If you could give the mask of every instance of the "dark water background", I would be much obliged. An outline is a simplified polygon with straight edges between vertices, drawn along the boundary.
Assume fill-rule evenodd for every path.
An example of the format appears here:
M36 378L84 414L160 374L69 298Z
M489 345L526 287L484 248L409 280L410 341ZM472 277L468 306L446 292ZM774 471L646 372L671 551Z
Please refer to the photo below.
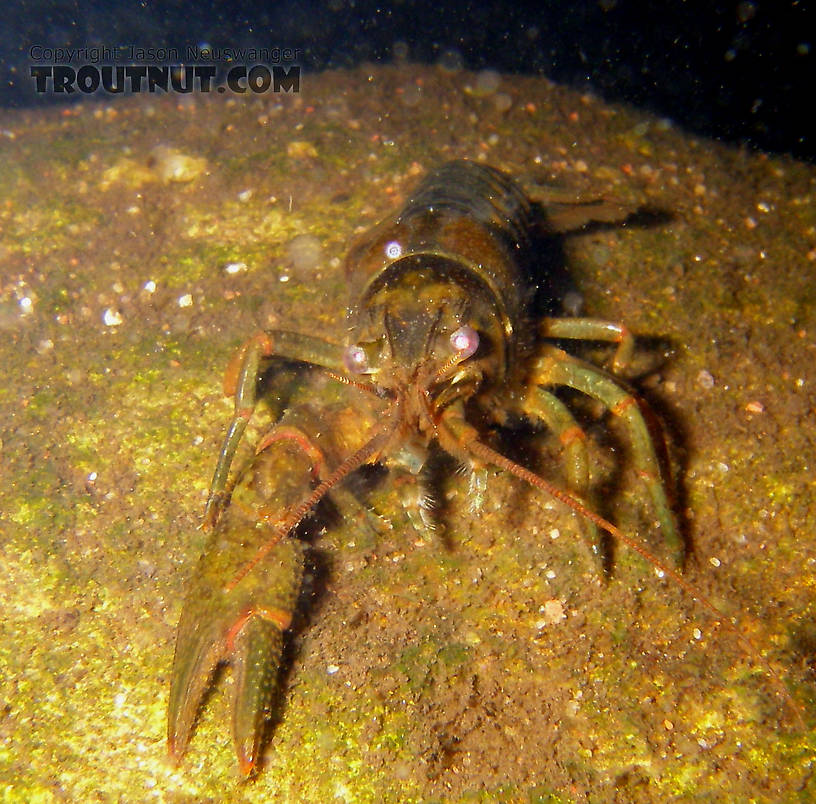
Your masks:
M593 91L608 100L622 100L656 112L697 133L812 160L816 155L813 125L807 121L813 101L815 12L808 0L743 0L739 2L628 2L624 0L579 0L575 2L514 3L486 0L465 4L424 0L387 5L373 0L330 0L295 3L215 2L135 3L131 0L100 3L50 1L5 4L0 39L0 107L24 106L66 99L35 95L29 73L31 44L78 47L129 44L150 47L208 44L214 47L301 47L304 74L329 68L395 60L395 56L424 63L442 61L449 66L546 76L558 82Z

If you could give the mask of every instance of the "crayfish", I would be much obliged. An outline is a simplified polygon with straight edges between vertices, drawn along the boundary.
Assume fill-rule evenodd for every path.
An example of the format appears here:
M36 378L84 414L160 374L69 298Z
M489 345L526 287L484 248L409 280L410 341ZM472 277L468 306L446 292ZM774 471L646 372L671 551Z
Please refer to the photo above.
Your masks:
M213 537L191 581L178 630L168 716L169 748L176 758L184 753L206 688L217 663L231 662L235 676L232 729L241 772L249 776L258 762L264 724L274 694L284 634L291 621L303 575L304 545L295 531L324 496L343 494L342 481L366 464L379 463L411 480L419 522L433 526L424 473L431 450L443 450L469 472L474 485L488 466L499 467L565 503L586 518L585 534L591 553L601 555L599 530L612 534L700 599L681 576L593 511L588 501L590 466L584 431L556 389L569 388L598 401L622 422L628 435L632 460L651 499L657 525L676 565L682 562L683 549L641 401L611 374L564 351L558 344L571 340L614 343L613 372L629 360L635 339L624 326L587 317L545 318L534 325L529 308L535 285L535 237L548 234L548 220L509 176L492 167L456 160L428 174L398 214L377 225L352 247L345 262L351 293L346 346L313 335L282 330L261 331L246 342L228 369L226 384L236 406L218 459L205 515ZM232 460L256 405L262 375L286 363L312 366L360 398L355 412L294 403L261 440L249 465L230 482ZM492 448L483 434L486 422L501 425L513 414L547 426L562 443L568 490L563 490Z

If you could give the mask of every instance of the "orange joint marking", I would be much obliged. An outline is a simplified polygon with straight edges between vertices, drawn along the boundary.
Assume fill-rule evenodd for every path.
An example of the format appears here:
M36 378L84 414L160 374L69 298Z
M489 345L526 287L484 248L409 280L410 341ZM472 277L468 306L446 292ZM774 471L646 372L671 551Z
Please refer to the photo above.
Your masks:
M239 758L239 770L243 777L246 778L254 771L256 763L256 759L251 757L245 757L242 752Z
M311 462L311 470L313 478L317 480L321 474L325 460L323 453L303 432L294 427L280 426L272 432L265 435L261 440L256 449L256 455L260 453L275 442L286 440L292 441L301 448Z
M644 470L637 470L637 474L643 479L647 481L655 481L656 477L654 473Z
M566 447L577 441L586 441L586 436L582 428L576 425L568 428L561 433L559 437L560 442Z
M292 618L291 613L279 608L269 607L261 607L257 608L249 609L241 614L239 618L228 631L225 640L226 648L229 653L233 653L235 646L235 641L245 626L253 616L259 616L266 620L271 622L283 631L287 630L291 624Z
M282 631L286 631L290 627L292 620L292 613L282 609L273 607L256 609L256 613L264 619L273 623Z
M616 416L622 416L628 408L637 403L635 397L630 395L620 401L610 408L610 412Z
M237 418L242 418L246 420L250 420L254 412L254 408L248 407L237 410L235 414Z
M230 653L234 652L235 640L251 617L253 616L253 611L250 610L243 613L227 632L225 642L226 650Z

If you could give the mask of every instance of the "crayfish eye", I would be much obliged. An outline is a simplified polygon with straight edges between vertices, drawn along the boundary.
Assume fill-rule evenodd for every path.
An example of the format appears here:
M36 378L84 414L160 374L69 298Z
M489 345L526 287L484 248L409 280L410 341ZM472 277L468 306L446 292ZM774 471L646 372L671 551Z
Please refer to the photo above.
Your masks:
M350 345L344 350L343 359L344 365L348 371L354 374L361 374L367 372L369 368L368 358L364 349L357 345Z
M460 360L465 360L475 353L479 344L479 336L475 329L469 326L465 325L454 331L450 337L450 342L452 347Z

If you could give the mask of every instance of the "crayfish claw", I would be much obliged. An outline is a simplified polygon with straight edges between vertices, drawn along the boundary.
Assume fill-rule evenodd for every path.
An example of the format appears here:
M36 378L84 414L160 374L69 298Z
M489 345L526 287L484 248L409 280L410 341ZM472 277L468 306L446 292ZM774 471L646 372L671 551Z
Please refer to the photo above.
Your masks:
M276 543L260 563L236 584L228 582L247 559L247 546L257 544L258 528L249 530L246 522L230 507L219 520L211 547L203 555L191 582L180 620L174 660L168 711L168 745L171 756L178 760L186 751L202 700L217 665L222 662L231 664L234 676L235 691L232 703L232 731L241 774L249 776L257 764L265 723L272 701L279 669L284 633L289 626L299 592L303 569L303 544L296 539L285 537Z
M188 610L186 606L179 624L168 711L168 746L171 756L178 762L186 751L201 699L221 655L217 623L210 623L208 629L200 626L207 622L196 625L189 622Z
M256 765L262 737L264 722L269 712L276 684L283 642L283 632L288 625L292 615L285 612L274 612L270 618L267 612L252 614L235 639L233 654L235 658L233 665L235 684L232 718L232 731L241 774L249 777Z

